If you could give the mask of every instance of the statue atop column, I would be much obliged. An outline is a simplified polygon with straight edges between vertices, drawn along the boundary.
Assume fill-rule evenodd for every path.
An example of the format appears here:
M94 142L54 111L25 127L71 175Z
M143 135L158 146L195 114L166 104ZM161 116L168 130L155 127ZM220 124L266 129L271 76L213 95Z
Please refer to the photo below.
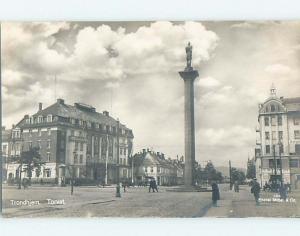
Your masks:
M187 64L185 70L186 71L191 71L193 70L192 65L192 46L189 41L188 44L185 49L186 51L186 58Z

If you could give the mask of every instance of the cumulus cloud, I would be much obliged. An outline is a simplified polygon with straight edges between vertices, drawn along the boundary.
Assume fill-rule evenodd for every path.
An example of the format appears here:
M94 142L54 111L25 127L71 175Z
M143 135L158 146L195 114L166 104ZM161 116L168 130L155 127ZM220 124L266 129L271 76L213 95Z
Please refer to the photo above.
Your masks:
M206 77L204 78L200 78L196 83L197 86L207 88L212 88L220 86L221 84L217 79L210 77Z
M265 69L266 72L269 73L279 75L286 75L290 73L291 73L291 68L285 65L279 64L271 64L273 65L268 65Z

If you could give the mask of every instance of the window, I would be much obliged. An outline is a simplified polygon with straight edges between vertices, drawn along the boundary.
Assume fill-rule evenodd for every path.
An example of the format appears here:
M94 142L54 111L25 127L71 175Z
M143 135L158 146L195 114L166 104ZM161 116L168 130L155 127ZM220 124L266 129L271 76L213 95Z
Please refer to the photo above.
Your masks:
M294 119L294 125L299 125L300 123L300 118L296 117Z
M270 145L266 145L266 154L270 154Z
M38 146L40 150L42 148L41 141L42 140L38 140Z
M75 135L75 131L73 130L71 130L71 136L74 136Z
M47 140L47 148L50 149L51 145L51 141L49 140Z
M300 144L295 144L295 152L296 154L300 154Z
M157 172L160 173L160 167L157 167Z
M77 164L78 162L78 155L76 153L74 156L74 164Z
M45 169L44 172L44 177L48 178L51 177L51 170L49 169Z
M276 131L272 131L272 140L276 140L277 136L276 138Z
M29 142L29 147L32 148L32 141Z
M71 123L73 124L77 123L76 122L74 118L71 118Z
M83 121L81 120L79 120L79 125L82 126L83 125Z
M265 117L264 120L265 126L269 126L269 117Z
M83 162L83 155L81 153L80 158L80 164L84 163Z
M126 155L126 148L124 148L124 155Z
M279 131L278 134L279 141L280 140L284 139L283 138L283 131Z
M79 144L76 140L75 142L75 150L78 150L78 146Z
M278 122L278 126L282 126L282 116L280 114L278 117L278 121L277 119Z
M275 105L272 104L271 107L271 112L275 112Z
M147 167L145 167L145 172L147 172Z
M52 115L50 114L48 115L47 116L47 122L52 122Z
M7 145L3 145L2 147L2 151L5 155L7 150Z
M47 128L47 133L49 137L51 134L51 128Z
M153 167L151 165L150 172L153 173Z
M273 116L271 118L271 124L272 126L276 126L276 118L277 117Z
M294 138L296 139L300 139L300 130L294 130Z
M38 129L38 136L41 136L42 134L41 129Z
M274 161L274 159L269 159L269 168L275 168ZM276 159L276 167L279 168L280 168L280 159Z
M265 132L265 139L268 140L270 139L270 133L269 132Z
M80 142L80 151L83 151L83 142Z
M47 160L49 163L51 159L51 155L50 152L47 152Z
M291 169L292 168L299 168L299 160L297 159L290 159L289 164Z
M123 150L124 149L120 148L120 155L124 154L123 153L122 149Z
M44 117L40 116L38 118L38 123L42 123L43 122L43 118Z

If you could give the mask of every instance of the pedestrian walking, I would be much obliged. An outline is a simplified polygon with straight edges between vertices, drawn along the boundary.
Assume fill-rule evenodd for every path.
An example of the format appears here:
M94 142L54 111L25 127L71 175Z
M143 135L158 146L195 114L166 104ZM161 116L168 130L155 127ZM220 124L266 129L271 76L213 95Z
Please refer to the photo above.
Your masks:
M150 179L149 186L149 193L151 192L151 188L153 193L154 191L154 187L153 186L154 182L153 184L153 179Z
M282 184L280 187L279 191L280 195L280 199L283 199L285 202L287 198L287 185L286 184Z
M259 201L260 193L260 187L259 183L258 183L256 178L254 178L252 183L251 192L252 193L253 193L256 203L256 205L260 205Z
M234 184L234 190L235 192L239 192L239 186L238 181L235 181Z
M153 193L155 189L156 192L158 192L158 189L157 184L155 179L153 179Z
M217 207L217 201L220 200L220 195L218 186L216 182L213 182L211 186L212 186L212 196L213 206Z

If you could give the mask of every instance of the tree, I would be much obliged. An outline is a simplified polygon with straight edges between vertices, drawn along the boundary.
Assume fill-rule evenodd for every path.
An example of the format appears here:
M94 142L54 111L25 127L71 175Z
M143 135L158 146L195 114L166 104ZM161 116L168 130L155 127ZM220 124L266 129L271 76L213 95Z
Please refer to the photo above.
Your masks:
M222 173L216 170L212 162L210 160L203 169L200 165L198 165L196 166L195 171L195 180L198 182L204 182L209 181L207 182L218 181L222 181L223 179Z
M33 170L36 169L36 173L37 177L39 177L41 173L41 168L45 163L44 161L43 163L41 156L39 152L39 148L37 147L32 147L28 151L24 151L20 154L22 155L18 157L17 156L15 161L21 165L24 165L24 169L25 169L28 175L29 180L29 184L31 183L32 173Z
M246 177L244 172L239 170L235 168L231 168L231 172L232 182L235 183L233 182L238 181L239 183L243 183L245 181Z
M255 164L253 160L248 160L247 167L247 172L246 176L248 179L252 179L256 177L256 169Z

